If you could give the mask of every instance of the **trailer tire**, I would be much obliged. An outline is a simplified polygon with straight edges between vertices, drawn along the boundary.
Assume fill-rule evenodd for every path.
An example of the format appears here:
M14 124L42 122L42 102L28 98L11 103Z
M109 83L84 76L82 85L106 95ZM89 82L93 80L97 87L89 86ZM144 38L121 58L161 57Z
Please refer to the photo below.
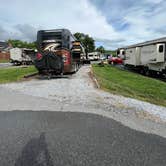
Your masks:
M148 68L146 68L148 67L144 68L144 75L146 76L150 76L150 72Z

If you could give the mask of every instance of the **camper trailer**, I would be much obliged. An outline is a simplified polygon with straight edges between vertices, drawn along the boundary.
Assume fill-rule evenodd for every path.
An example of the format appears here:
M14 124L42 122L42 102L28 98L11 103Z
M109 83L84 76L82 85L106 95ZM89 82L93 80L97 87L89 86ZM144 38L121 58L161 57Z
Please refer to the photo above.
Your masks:
M11 63L13 63L15 65L20 65L24 64L28 65L33 63L32 60L31 56L32 57L33 57L35 53L36 52L32 49L20 48L14 48L10 49L10 59Z
M98 52L90 52L92 53L88 53L88 59L93 61L101 59L100 58L100 53Z
M139 70L142 74L143 73L147 75L152 74L166 74L166 38L162 38L158 39L141 43L134 45L129 46L125 48L125 59L124 64L129 67Z

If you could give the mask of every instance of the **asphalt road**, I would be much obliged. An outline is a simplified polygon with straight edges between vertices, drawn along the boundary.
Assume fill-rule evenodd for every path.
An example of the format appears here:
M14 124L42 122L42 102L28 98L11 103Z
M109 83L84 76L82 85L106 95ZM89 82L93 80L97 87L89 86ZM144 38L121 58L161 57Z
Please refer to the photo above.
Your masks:
M12 66L12 64L10 63L0 63L0 68L6 68Z
M0 165L5 166L107 166L162 166L166 166L166 139L155 135L142 133L124 126L114 120L97 115L84 113L47 112L49 111L42 112L20 111L15 111L11 112L0 112Z

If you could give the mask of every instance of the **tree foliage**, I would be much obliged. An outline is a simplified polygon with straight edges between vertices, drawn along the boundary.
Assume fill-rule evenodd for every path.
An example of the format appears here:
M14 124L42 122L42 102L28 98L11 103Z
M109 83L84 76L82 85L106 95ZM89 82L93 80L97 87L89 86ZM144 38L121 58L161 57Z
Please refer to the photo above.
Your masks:
M9 39L8 42L9 43L13 46L12 47L24 48L35 49L36 49L36 42L29 42L18 40L13 40Z
M99 46L101 47L96 48L96 52L97 51L101 53L105 53L105 50L103 46Z
M105 50L106 55L107 54L111 54L113 56L117 56L117 54L115 50Z

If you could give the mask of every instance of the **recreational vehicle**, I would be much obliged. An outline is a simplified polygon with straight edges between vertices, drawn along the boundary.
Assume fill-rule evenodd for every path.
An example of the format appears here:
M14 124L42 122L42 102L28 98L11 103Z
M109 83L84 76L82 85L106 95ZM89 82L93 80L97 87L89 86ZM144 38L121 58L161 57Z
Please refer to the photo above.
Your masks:
M92 53L88 53L88 59L93 61L94 60L99 60L100 58L100 53L98 52L90 52Z
M166 38L162 38L158 39L141 43L134 45L129 46L125 48L125 59L124 63L126 66L134 68L147 75L152 74L166 74Z
M33 61L31 57L33 57L35 53L36 52L32 49L20 48L14 48L10 49L10 59L11 63L13 63L15 65L20 65L24 64L28 65L34 63L31 61Z
M81 63L81 58L83 51L81 43L75 39L75 38L72 34L68 29L55 29L51 30L42 30L38 31L37 36L37 44L38 52L36 55L35 65L39 72L39 73L44 74L60 75L66 73L76 72L79 68L79 66Z

